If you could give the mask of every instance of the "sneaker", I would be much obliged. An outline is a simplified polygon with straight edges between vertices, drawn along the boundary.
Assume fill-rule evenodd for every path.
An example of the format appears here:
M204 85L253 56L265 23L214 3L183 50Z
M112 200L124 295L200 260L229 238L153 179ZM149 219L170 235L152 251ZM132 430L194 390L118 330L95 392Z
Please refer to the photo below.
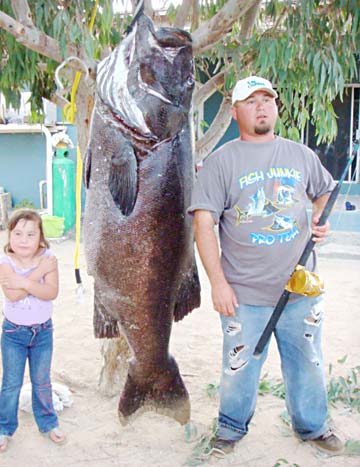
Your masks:
M312 440L307 440L318 448L327 452L341 452L344 448L344 444L342 440L336 435L332 429L329 429L326 433L321 436L317 438Z
M234 449L235 445L238 442L235 440L228 440L219 438L215 437L217 438L214 438L211 444L212 444L212 449L211 453L216 457L223 457L226 455L231 453Z

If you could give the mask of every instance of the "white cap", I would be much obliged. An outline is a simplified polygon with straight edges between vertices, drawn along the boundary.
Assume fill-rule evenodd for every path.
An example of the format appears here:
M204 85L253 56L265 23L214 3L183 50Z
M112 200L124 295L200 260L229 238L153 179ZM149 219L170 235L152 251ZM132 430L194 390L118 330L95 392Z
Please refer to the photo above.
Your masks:
M248 98L252 94L257 91L265 91L277 99L278 95L272 86L271 82L263 78L255 76L250 76L246 78L239 80L235 86L232 95L232 105L237 101L242 101Z

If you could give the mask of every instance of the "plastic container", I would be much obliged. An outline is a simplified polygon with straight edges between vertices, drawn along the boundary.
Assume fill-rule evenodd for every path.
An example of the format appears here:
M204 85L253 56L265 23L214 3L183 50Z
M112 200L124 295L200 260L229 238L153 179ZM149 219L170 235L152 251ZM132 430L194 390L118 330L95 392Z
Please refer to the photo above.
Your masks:
M45 237L50 238L61 238L64 232L64 218L62 217L52 216L45 214L41 216L43 225L43 229Z
M75 222L75 165L73 161L68 158L68 149L64 148L56 148L52 165L53 189L53 215L55 216L64 218L64 230L65 232L71 228Z

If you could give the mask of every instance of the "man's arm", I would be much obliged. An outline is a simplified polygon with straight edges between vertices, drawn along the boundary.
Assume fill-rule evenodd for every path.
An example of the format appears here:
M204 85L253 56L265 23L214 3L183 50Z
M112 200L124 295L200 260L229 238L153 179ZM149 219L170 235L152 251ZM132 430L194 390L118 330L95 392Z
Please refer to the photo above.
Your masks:
M235 312L234 307L238 306L237 299L233 290L226 280L220 260L219 248L217 239L214 230L215 222L210 212L203 210L196 210L194 213L194 235L200 257L205 269L211 285L213 306L216 311L226 316L235 316Z
M312 240L317 243L323 241L328 234L330 229L330 224L328 219L322 227L317 225L324 208L331 194L327 194L321 196L314 201L312 205L312 223L311 227L313 236Z

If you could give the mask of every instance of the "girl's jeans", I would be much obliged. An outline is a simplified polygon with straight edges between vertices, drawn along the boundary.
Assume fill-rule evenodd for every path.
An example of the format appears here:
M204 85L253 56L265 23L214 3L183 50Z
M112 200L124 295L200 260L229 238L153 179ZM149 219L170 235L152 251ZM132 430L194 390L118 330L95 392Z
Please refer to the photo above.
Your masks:
M303 439L314 439L324 434L328 430L327 421L327 395L321 348L321 337L323 314L321 297L312 298L303 297L297 301L286 306L278 322L274 332L281 359L281 368L285 386L287 410L290 414L294 431ZM255 409L260 372L267 355L269 342L259 359L253 358L253 351L273 311L273 307L241 305L236 309L236 317L221 316L223 335L223 363L220 390L220 405L217 436L223 439L238 440L247 434L249 425Z
M53 344L53 329L51 319L44 323L30 326L16 325L4 319L2 329L1 347L3 370L3 378L0 396L0 435L12 436L18 426L18 411L20 391L23 383L26 360L29 359L29 367L32 386L32 407L35 419L40 432L46 433L59 425L56 413L53 407L50 372Z

